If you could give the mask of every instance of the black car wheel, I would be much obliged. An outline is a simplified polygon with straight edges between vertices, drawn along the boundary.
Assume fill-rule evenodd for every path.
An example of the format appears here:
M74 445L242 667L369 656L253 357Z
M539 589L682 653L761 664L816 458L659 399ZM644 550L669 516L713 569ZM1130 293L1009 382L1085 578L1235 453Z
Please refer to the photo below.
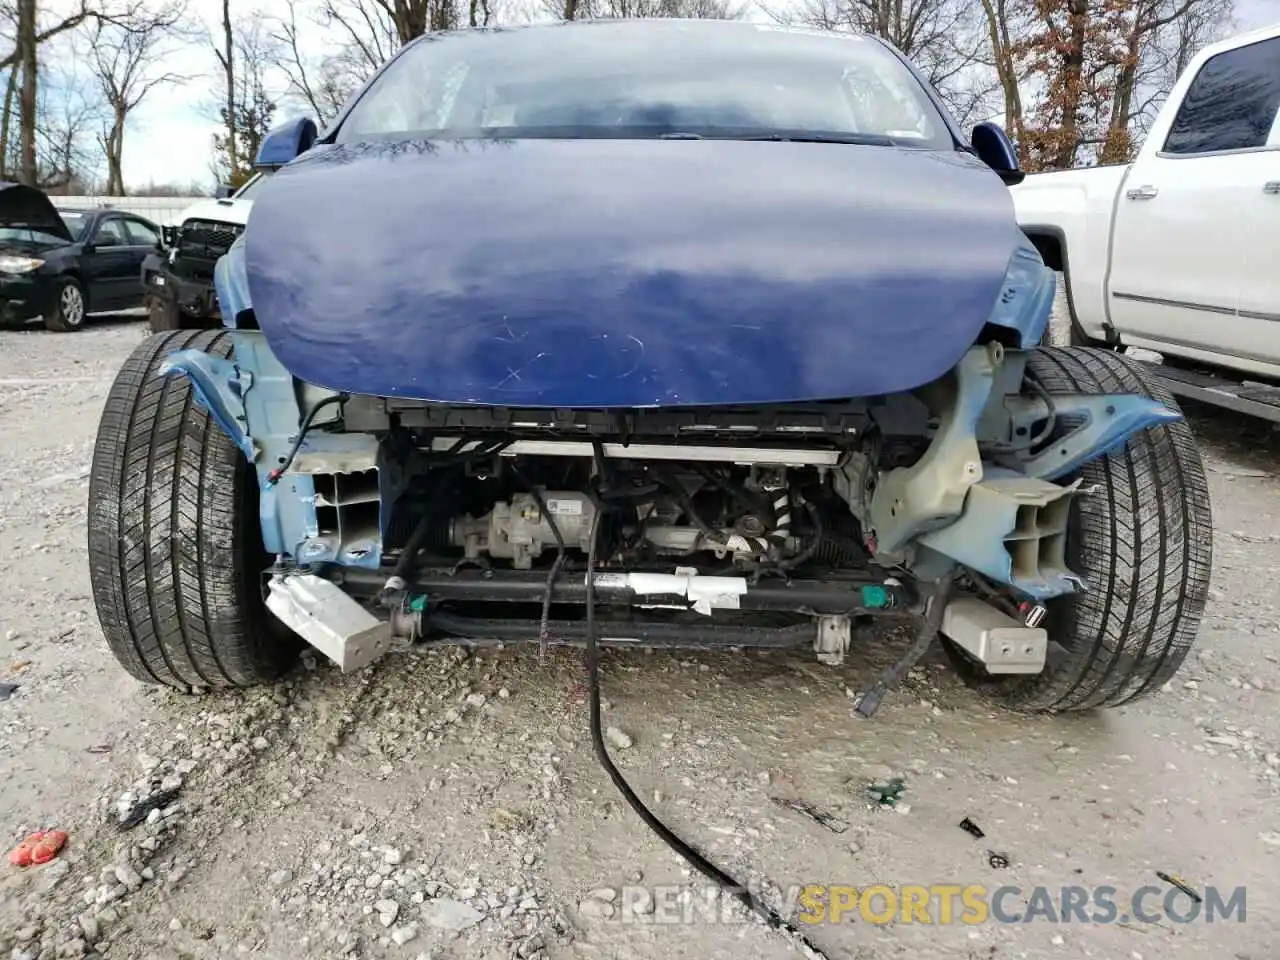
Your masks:
M943 645L966 682L1018 710L1057 712L1117 706L1154 694L1175 674L1190 650L1205 608L1211 571L1212 523L1205 471L1189 425L1181 420L1156 425L1132 436L1122 448L1084 465L1078 475L1093 492L1077 498L1067 532L1067 563L1088 582L1090 590L1050 600L1045 625L1050 643L1048 661L1042 673L1026 676L988 674L949 641ZM1138 394L1177 409L1170 394L1145 374L1139 362L1113 351L1074 346L1033 350L1028 367L1049 394Z
M1089 583L1089 591L1049 600L1046 621L1050 650L1044 672L1025 677L988 675L949 642L945 645L965 681L1015 709L1051 712L1118 706L1156 693L1174 675L1189 652L1204 611L1212 560L1213 525L1204 468L1187 421L1175 420L1135 433L1122 448L1083 465L1078 475L1093 492L1076 500L1066 539L1067 563ZM1149 377L1138 362L1113 351L1084 347L1040 348L1030 356L1030 369L1049 393L1136 393L1177 409L1168 392Z
M64 277L59 279L50 305L44 319L46 329L56 332L71 332L79 330L83 327L87 311L84 291L79 281L72 277Z
M148 298L148 312L150 329L154 333L160 333L178 330L182 328L182 314L175 301L153 295Z
M258 484L252 465L200 405L186 377L159 375L158 366L173 350L196 349L224 359L231 354L231 337L225 333L184 331L152 336L139 345L123 365L109 393L97 435L90 476L88 518L88 545L90 580L103 633L115 657L134 678L187 691L194 687L239 687L273 680L295 659L299 642L265 607L262 574L271 561L262 548L258 511Z

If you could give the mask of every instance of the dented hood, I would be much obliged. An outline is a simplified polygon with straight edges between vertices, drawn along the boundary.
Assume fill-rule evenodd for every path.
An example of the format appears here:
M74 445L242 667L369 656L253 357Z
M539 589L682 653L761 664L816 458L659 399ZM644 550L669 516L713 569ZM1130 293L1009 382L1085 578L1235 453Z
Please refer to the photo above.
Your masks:
M519 141L401 142L319 147L278 172L257 197L244 241L245 274L257 321L277 356L298 378L348 392L456 403L580 407L766 403L884 394L918 386L945 373L975 339L994 306L1018 235L1009 193L996 176L967 154L855 145L733 141L523 140Z
M0 227L22 228L36 230L72 242L73 238L61 217L45 193L36 188L0 180Z

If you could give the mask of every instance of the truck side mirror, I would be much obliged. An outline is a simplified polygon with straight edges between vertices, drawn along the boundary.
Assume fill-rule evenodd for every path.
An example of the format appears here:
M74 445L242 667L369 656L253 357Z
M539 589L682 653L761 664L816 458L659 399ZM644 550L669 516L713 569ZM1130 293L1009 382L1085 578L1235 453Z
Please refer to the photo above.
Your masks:
M254 170L273 170L283 166L311 148L318 134L317 124L309 117L302 117L288 122L270 131L263 140L254 163Z
M1012 142L1003 129L997 124L989 121L976 124L971 135L971 144L974 152L980 160L997 173L1006 185L1013 186L1022 182L1026 174L1020 169L1016 151Z

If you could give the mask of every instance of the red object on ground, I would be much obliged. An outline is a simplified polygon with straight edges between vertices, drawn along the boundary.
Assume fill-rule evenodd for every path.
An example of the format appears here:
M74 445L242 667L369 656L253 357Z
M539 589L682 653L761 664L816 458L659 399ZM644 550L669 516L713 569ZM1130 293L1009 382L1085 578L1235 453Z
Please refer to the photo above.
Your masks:
M68 837L66 831L53 830L32 833L9 853L10 864L21 867L44 864L55 858L67 841Z

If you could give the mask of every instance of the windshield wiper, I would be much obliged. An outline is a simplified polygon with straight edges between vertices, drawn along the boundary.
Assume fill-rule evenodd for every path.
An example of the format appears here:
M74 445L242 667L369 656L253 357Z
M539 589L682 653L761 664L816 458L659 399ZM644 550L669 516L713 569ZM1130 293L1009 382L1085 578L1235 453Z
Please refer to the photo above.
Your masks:
M683 131L668 131L657 135L657 139L672 140L706 140L764 141L886 146L894 146L896 141L888 135L855 133L846 134L794 133L758 133L726 131L702 133Z
M895 146L894 138L884 135L872 134L848 134L834 135L812 134L776 134L749 135L736 137L732 139L751 141L765 141L862 145Z

